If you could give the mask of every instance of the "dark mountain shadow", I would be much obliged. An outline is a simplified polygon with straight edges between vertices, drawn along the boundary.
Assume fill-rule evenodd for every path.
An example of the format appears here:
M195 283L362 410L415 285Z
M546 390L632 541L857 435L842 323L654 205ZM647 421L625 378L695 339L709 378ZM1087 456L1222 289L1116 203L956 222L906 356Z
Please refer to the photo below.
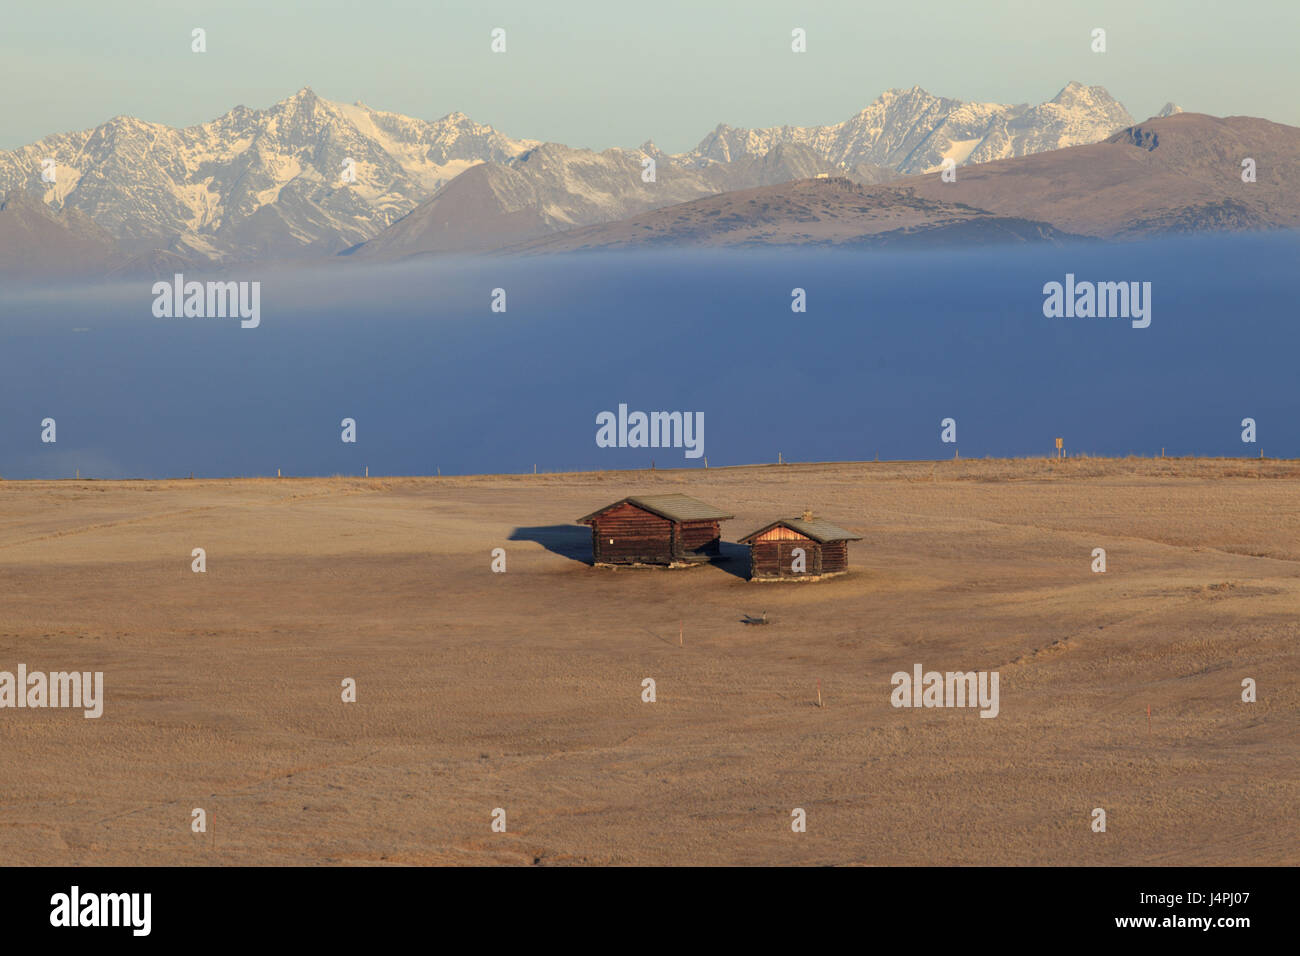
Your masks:
M589 565L593 564L592 553L592 533L590 528L582 525L551 525L551 526L517 527L511 534L508 540L515 541L535 541L554 553Z

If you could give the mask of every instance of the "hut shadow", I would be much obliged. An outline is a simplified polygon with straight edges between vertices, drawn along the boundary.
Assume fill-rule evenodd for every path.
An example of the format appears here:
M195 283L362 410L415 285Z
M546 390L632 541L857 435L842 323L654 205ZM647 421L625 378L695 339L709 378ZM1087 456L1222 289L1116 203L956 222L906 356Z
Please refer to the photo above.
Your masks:
M552 526L516 527L507 540L512 541L532 541L540 544L548 550L554 553L588 565L592 565L592 533L590 527L579 525L551 525Z
M747 581L749 577L750 563L749 547L724 541L720 543L720 553L710 558L710 564L734 576Z

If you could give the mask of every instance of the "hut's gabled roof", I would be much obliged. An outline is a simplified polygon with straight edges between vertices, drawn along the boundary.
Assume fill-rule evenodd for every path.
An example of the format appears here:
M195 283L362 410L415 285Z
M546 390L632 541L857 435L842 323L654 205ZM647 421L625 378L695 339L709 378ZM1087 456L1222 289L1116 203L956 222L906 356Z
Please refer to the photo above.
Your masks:
M837 541L851 541L862 540L862 537L819 518L784 518L773 522L739 539L739 543L748 544L763 534L779 526L791 529L821 544Z
M619 500L577 520L584 525L601 514L624 503L628 503L642 509L674 522L706 520L726 520L735 517L688 495L674 493L653 495L631 496Z

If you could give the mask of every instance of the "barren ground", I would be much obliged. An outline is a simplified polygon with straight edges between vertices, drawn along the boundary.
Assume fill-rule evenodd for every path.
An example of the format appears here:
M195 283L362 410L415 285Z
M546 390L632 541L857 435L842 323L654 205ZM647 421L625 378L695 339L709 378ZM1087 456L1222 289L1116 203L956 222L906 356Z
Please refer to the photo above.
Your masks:
M1079 459L771 466L666 472L451 478L0 482L0 670L103 670L106 712L96 721L69 710L0 709L0 864L568 864L1298 864L1297 677L1300 659L1300 462ZM806 507L865 536L850 547L852 575L816 584L749 584L742 561L679 571L592 569L588 533L572 520L629 493L683 491L735 512L724 541ZM891 673L923 669L1000 671L1000 713L890 707ZM192 808L208 811L208 833L191 833ZM507 549L507 573L489 571L494 547ZM1091 832L1092 808L1108 811L1107 833ZM1258 681L1258 703L1241 702L1244 677ZM190 571L193 548L207 549L207 573ZM657 703L641 702L642 678L657 680ZM792 808L807 810L807 833L791 832ZM356 678L358 702L340 701L343 678ZM1107 573L1090 571L1095 547L1107 549ZM508 832L490 832L495 807L506 809ZM741 623L767 611L766 627Z

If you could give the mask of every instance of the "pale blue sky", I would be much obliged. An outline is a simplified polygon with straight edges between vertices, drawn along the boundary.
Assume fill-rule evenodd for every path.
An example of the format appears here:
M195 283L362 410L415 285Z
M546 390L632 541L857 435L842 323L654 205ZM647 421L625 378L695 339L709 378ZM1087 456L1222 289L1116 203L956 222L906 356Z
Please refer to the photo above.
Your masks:
M640 5L619 0L320 0L311 3L286 0L73 0L52 4L34 1L9 3L0 25L0 148L13 148L52 133L92 127L119 113L183 127L217 117L238 104L262 108L310 84L324 98L370 105L432 120L457 109L510 135L590 147L635 146L650 137L670 152L689 148L719 122L742 126L841 122L888 88L919 85L938 95L997 102L1040 102L1071 80L1104 86L1141 120L1171 100L1189 110L1223 115L1248 114L1300 126L1300 0L1267 0L1238 4L1205 0L810 0L655 0ZM489 32L498 25L509 31L506 55L489 52ZM790 30L797 25L808 30L808 53L790 53ZM208 53L190 53L190 30L199 25L208 31ZM1108 52L1094 55L1088 47L1094 26L1108 30Z

